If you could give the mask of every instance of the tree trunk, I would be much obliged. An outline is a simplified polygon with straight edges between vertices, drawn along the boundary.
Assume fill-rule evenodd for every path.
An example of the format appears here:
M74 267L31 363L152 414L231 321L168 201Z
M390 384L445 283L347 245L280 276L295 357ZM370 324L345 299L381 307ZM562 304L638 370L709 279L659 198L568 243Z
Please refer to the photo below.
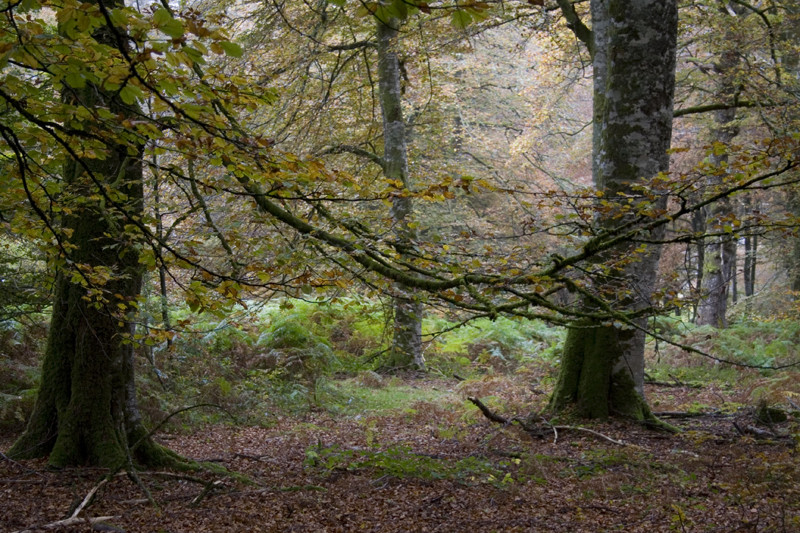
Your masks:
M153 181L153 213L156 223L156 251L159 257L158 264L159 293L160 311L163 331L170 332L172 328L169 310L169 297L167 285L167 268L162 260L160 260L163 250L162 244L166 237L164 229L164 217L161 211L161 200L160 189L161 177L158 168L158 159L155 153L152 155ZM172 344L172 340L171 336L167 336L167 349L171 348Z
M707 226L715 236L706 239L706 248L702 282L700 286L700 300L698 304L697 324L723 328L727 326L726 318L731 281L735 273L732 267L736 253L736 242L731 228L725 229L731 224L730 219L733 212L731 200L727 197L712 204L707 221ZM716 100L722 102L737 101L736 69L739 63L739 54L734 50L725 51L714 68L717 75L715 92ZM739 129L735 123L736 108L715 111L715 124L711 132L712 141L727 146L738 133ZM728 159L727 152L718 153L715 148L708 159L717 171L708 177L708 186L713 189L722 185L725 177Z
M69 160L64 164L61 231L68 256L59 258L50 328L42 369L41 384L34 410L26 430L9 451L11 457L28 458L49 455L49 464L56 467L86 464L118 469L131 459L131 448L136 443L135 456L142 462L159 464L175 456L151 442L142 424L135 395L131 314L135 312L142 276L135 234L125 226L141 219L143 203L142 146L123 140L124 127L120 124L117 131L105 130L104 157ZM135 107L123 104L116 95L105 93L100 87L88 85L82 89L64 89L62 98L66 104L91 109L106 107L117 117L137 116ZM100 28L94 36L97 41L113 45L108 29ZM96 125L87 123L81 128L91 132Z
M636 194L634 185L668 170L672 120L677 28L677 6L675 0L591 0L594 90L593 180L605 198L622 202L627 194ZM584 321L575 324L568 330L557 384L549 405L557 410L574 404L582 416L603 417L614 414L640 419L652 418L643 396L644 370L644 332L627 327ZM616 294L623 309L632 310L647 305L654 286L659 249L651 246L636 253L637 245L629 243L613 251L613 258L634 257L633 261L619 264L600 285ZM601 214L598 221L602 227L611 228L621 220ZM657 239L663 235L663 229L645 237Z
M379 93L383 117L384 145L384 173L386 178L402 184L402 191L393 198L391 213L398 253L402 255L411 248L416 234L411 218L413 210L412 200L407 194L409 187L406 130L402 110L401 76L396 46L399 22L396 18L377 22ZM422 335L421 324L423 313L422 304L411 289L398 286L393 301L393 335L390 358L388 364L392 367L414 367L425 370L425 363L422 351Z
M744 241L744 260L743 271L744 289L745 297L750 297L754 295L756 267L757 259L757 246L758 240L757 235L746 235Z
M687 254L689 249L694 248L695 253L694 262L692 264L695 268L695 281L692 287L692 294L699 294L700 288L703 282L703 266L705 262L705 243L702 236L706 230L706 213L704 208L693 211L691 221L693 234L696 236L696 243L687 244ZM698 310L697 307L697 299L693 298L692 308L693 310L692 321L696 323Z

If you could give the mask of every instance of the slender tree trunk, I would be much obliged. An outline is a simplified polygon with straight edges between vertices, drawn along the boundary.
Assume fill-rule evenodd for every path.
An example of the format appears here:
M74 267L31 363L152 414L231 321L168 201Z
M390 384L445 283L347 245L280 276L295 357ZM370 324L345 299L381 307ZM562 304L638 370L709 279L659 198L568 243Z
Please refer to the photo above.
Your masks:
M668 170L672 120L677 29L677 0L591 0L594 90L593 180L605 199L624 201L626 195L635 194L634 185ZM584 321L575 324L568 330L557 384L551 400L551 407L558 410L574 404L582 416L603 417L614 414L641 419L652 417L644 399L644 332L631 328ZM613 251L614 258L628 257L630 262L621 262L601 284L620 297L620 307L630 310L646 306L653 289L660 250L656 246L634 252L637 246L631 243ZM599 224L608 228L621 221L610 216L600 215ZM646 237L658 239L664 234L662 229Z
M732 268L736 251L736 241L733 235L730 219L733 213L731 200L727 197L712 204L707 221L707 228L716 235L706 239L705 260L703 264L703 275L698 306L697 324L723 328L727 326L726 318L731 280L735 273ZM739 55L734 49L724 52L715 67L716 81L716 99L722 102L735 101L737 96L736 70L739 63ZM735 123L736 108L717 110L711 135L713 142L728 146L738 133L739 129ZM719 152L715 149L708 158L717 172L708 177L708 186L713 188L722 186L726 173L728 158L726 150Z
M744 238L744 250L743 273L744 294L747 299L754 295L756 267L758 237L754 234L747 234ZM743 206L746 213L752 212L752 198L747 194L744 199Z
M132 446L136 444L133 456L143 462L158 464L176 456L157 446L147 437L137 406L134 381L133 346L129 341L134 328L131 319L141 286L142 275L135 235L125 226L141 219L143 203L142 146L123 139L121 124L118 131L106 131L103 157L72 160L65 163L62 232L68 243L68 256L59 258L50 330L43 362L39 394L26 430L9 451L11 457L35 457L49 455L49 463L56 467L85 464L119 468L132 459ZM105 106L116 116L135 116L137 110L94 85L80 89L65 89L62 96L65 104L95 109ZM107 28L99 28L94 36L100 43L115 44ZM86 131L91 131L94 125L85 124Z
M800 300L800 229L796 228L790 244L791 249L787 266L787 274L791 291L795 293L793 297L796 301ZM781 36L790 46L796 47L800 46L800 4L788 2L784 7L787 11L786 24ZM788 90L797 95L800 91L800 54L791 53L784 53L781 59L782 66L789 75L785 81ZM790 214L800 218L800 190L796 184L792 189L788 191L788 207ZM756 241L755 235L752 247L753 252L751 280L755 281ZM797 123L798 118L795 114L793 124Z
M739 294L738 273L738 240L734 238L728 241L726 254L730 259L730 273L731 301L734 305L737 303Z
M153 157L153 194L154 216L156 223L156 238L159 240L156 246L159 257L163 252L162 245L165 235L163 224L163 216L161 212L160 191L161 178L158 170L158 163L157 156L154 152ZM159 284L159 293L160 311L163 329L168 333L172 329L169 311L169 307L167 283L167 269L163 262L159 260L158 272ZM169 349L172 345L172 341L171 337L167 337L167 348Z
M398 253L403 254L412 247L416 233L412 222L413 207L411 197L405 194L409 188L406 129L402 111L401 76L396 46L399 21L395 19L377 22L379 93L383 117L384 143L384 174L389 179L402 184L402 191L393 198L391 213ZM393 367L414 367L425 370L425 363L422 351L422 335L421 324L423 313L423 307L414 290L397 285L393 302L393 337L389 365Z
M706 230L706 214L705 209L698 209L692 213L692 217L691 221L693 234L696 238L695 243L686 245L689 247L694 247L694 256L695 278L692 287L692 295L698 295L703 282L703 266L705 262L705 239L702 237ZM698 310L697 305L698 299L693 298L692 309L693 307L692 321L696 323Z

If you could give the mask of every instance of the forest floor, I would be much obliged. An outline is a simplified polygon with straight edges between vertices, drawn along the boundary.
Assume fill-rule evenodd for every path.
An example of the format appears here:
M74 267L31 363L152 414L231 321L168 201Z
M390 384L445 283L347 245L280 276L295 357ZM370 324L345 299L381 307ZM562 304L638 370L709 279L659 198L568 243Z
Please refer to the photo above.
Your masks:
M260 427L213 425L156 436L160 442L188 457L217 464L251 478L251 485L211 471L192 473L139 471L140 486L122 472L100 487L91 503L78 514L82 517L108 517L93 530L142 532L267 531L295 532L404 531L454 532L515 531L577 532L800 531L800 467L796 419L771 426L757 425L752 408L728 409L727 391L683 386L647 386L648 396L656 411L706 411L706 415L668 419L684 431L674 435L619 421L599 423L571 420L554 422L561 430L542 424L541 434L533 437L518 426L490 422L465 397L475 395L506 416L526 414L509 412L515 406L542 407L547 397L526 379L495 377L466 382L410 376L401 380L404 386L439 395L434 399L356 415L337 415L318 409L295 417L281 416ZM0 531L9 532L47 525L70 516L105 476L97 469L47 470L43 460L14 462L0 455ZM92 531L86 522L57 531ZM7 450L15 435L0 436L0 449Z

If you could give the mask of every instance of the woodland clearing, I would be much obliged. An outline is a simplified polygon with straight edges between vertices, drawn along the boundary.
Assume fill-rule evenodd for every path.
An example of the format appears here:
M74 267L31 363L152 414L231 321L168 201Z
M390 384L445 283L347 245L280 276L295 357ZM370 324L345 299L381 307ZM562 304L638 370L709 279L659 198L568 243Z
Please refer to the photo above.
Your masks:
M554 423L589 429L544 429L534 437L515 424L507 426L490 422L465 397L490 398L490 405L543 407L547 396L531 386L530 376L488 376L463 382L409 374L376 391L405 387L431 399L347 416L317 409L295 416L276 416L261 428L219 424L156 435L158 440L187 457L220 465L250 478L249 485L210 471L189 474L144 470L137 475L153 496L151 503L138 485L121 472L101 487L79 517L112 517L92 526L84 523L54 529L60 531L148 531L171 532L208 531L668 531L798 531L800 527L800 465L790 431L797 432L797 413L787 421L768 425L757 422L753 407L730 408L743 392L710 384L700 387L678 382L647 386L648 397L657 412L681 412L685 415L668 420L682 430L676 436L619 420L596 422L560 420ZM7 532L31 529L69 517L105 476L104 470L79 468L48 472L45 460L11 461L4 457L0 463L0 531ZM0 449L7 449L16 435L6 434L0 440ZM331 387L347 386L348 380L333 381Z

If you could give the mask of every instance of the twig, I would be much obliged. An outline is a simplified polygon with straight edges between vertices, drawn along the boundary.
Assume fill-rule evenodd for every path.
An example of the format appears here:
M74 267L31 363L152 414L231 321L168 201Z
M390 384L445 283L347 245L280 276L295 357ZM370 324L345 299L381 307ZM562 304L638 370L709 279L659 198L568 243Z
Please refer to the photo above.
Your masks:
M555 429L568 430L573 430L586 432L600 437L612 443L623 446L635 446L620 440L616 440L604 434L594 430L577 426L551 426Z
M163 419L151 430L134 443L130 448L130 451L135 450L141 443L150 438L164 425L173 417L183 412L201 407L213 407L220 410L230 417L235 425L237 421L236 417L231 413L220 405L209 403L201 403L181 408L169 414Z
M104 477L98 484L93 487L78 506L73 512L69 518L76 518L86 506L88 506L94 497L97 492L103 485L107 483L109 479L108 477Z
M76 525L85 524L92 525L96 523L119 518L119 514L114 516L104 516L92 518L80 517L73 517L41 525L32 526L26 529L13 532L14 533L32 533L37 530L49 530Z
M509 419L492 411L478 399L473 397L466 398L479 408L486 418L494 422L506 425L516 422L527 432L532 433L538 433L540 437L539 429L526 423L526 422L518 417ZM557 442L558 435L557 430L573 430L586 432L602 438L612 443L623 446L630 446L639 447L639 446L626 443L623 441L614 439L604 434L594 430L577 426L557 426L550 424L547 420L542 419L546 425L550 427L555 433L555 438L554 443Z
M36 470L29 468L14 460L10 458L6 455L0 451L0 459L8 462L22 469L28 471L26 472L34 473L40 477L45 477L42 473Z
M205 497L209 494L215 489L223 485L223 482L220 480L215 480L207 483L202 491L191 501L190 505L194 507L200 504Z

